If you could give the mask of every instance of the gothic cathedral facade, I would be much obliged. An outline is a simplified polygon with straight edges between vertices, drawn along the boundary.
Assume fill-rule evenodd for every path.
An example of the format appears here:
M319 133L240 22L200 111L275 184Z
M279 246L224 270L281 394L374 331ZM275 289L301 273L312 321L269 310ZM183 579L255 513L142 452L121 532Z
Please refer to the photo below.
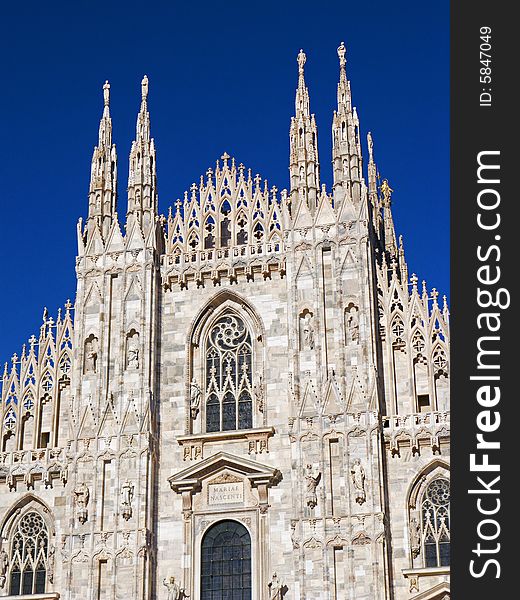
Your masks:
M402 239L396 237L392 214L392 190L387 180L379 180L370 133L365 170L357 115L346 70L345 47L340 44L337 104L332 123L333 185L329 192L320 180L316 125L304 76L305 54L299 51L295 113L290 122L289 186L281 191L225 153L164 217L158 213L156 154L148 109L148 79L144 77L135 139L131 147L125 227L120 227L117 199L117 156L113 142L108 81L104 87L104 109L92 160L87 219L78 221L77 297L52 317L45 309L41 329L4 368L2 384L0 470L0 596L68 600L304 600L443 600L449 598L450 531L449 436L449 314L446 302L408 270Z

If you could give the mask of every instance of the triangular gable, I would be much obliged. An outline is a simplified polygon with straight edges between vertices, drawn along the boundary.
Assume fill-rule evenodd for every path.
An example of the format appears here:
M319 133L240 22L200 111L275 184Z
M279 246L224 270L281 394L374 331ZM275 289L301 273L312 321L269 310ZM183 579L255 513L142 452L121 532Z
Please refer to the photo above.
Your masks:
M107 400L103 416L99 427L98 436L102 436L106 437L116 435L119 429L117 415L114 409L111 398Z
M127 229L125 238L126 248L128 250L136 249L140 249L145 246L145 242L141 228L133 213L128 217L127 225Z
M322 225L330 225L336 223L336 216L333 208L331 203L331 199L324 191L320 196L318 208L317 213L315 219L315 223L317 226Z
M113 221L112 226L108 235L106 246L107 252L111 252L120 251L124 250L124 241L120 226L116 216Z
M447 582L443 582L429 589L414 596L409 600L450 600L451 596L450 586Z
M179 493L185 490L187 486L192 488L195 491L200 489L201 481L210 477L225 469L238 473L248 478L254 487L261 482L269 486L276 485L282 478L281 472L277 469L258 462L224 452L220 452L191 466L175 474L168 479L171 487L175 492Z
M304 417L315 416L317 412L317 408L318 402L317 395L312 381L307 381L303 395L303 397L300 415Z
M92 256L103 254L104 250L104 244L101 233L96 223L86 249L86 254Z
M327 383L324 395L325 399L322 412L326 415L333 415L343 413L344 409L344 402L337 385L335 378L330 378Z
M347 403L346 410L352 413L354 408L359 409L366 410L367 406L367 399L365 391L362 385L356 370L353 370L350 388L347 394Z
M298 200L298 204L296 213L293 219L295 229L297 228L312 227L312 217L308 207L304 200Z
M89 399L89 404L84 408L83 415L78 430L78 437L87 438L93 438L96 434L97 424L94 413L92 405Z
M347 190L345 190L345 195L341 203L341 206L339 212L339 216L338 220L341 222L352 221L356 219L356 210L353 203Z

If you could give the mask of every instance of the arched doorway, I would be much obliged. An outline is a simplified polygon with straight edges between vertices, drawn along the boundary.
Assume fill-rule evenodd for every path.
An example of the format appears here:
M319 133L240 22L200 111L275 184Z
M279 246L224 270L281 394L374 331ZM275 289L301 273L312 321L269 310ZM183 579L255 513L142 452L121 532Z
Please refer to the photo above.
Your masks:
M251 578L251 538L249 533L243 525L234 520L224 520L217 523L210 528L203 537L201 547L201 600L251 600L252 595Z

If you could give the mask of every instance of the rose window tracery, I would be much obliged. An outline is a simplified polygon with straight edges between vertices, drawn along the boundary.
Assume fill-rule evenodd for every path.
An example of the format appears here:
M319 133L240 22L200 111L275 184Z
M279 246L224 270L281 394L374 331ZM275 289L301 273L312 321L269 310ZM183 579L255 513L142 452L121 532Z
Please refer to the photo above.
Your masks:
M230 314L222 317L211 327L208 337L206 352L206 427L207 432L241 429L247 429L252 427L252 354L251 335L242 319L236 315Z

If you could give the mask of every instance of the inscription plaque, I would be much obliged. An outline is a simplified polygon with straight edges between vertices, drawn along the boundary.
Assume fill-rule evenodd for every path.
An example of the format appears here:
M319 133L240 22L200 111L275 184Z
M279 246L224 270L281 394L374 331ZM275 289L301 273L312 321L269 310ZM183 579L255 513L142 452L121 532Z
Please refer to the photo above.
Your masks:
M208 484L209 505L215 505L242 503L244 500L244 486L243 482L227 482L229 483Z

